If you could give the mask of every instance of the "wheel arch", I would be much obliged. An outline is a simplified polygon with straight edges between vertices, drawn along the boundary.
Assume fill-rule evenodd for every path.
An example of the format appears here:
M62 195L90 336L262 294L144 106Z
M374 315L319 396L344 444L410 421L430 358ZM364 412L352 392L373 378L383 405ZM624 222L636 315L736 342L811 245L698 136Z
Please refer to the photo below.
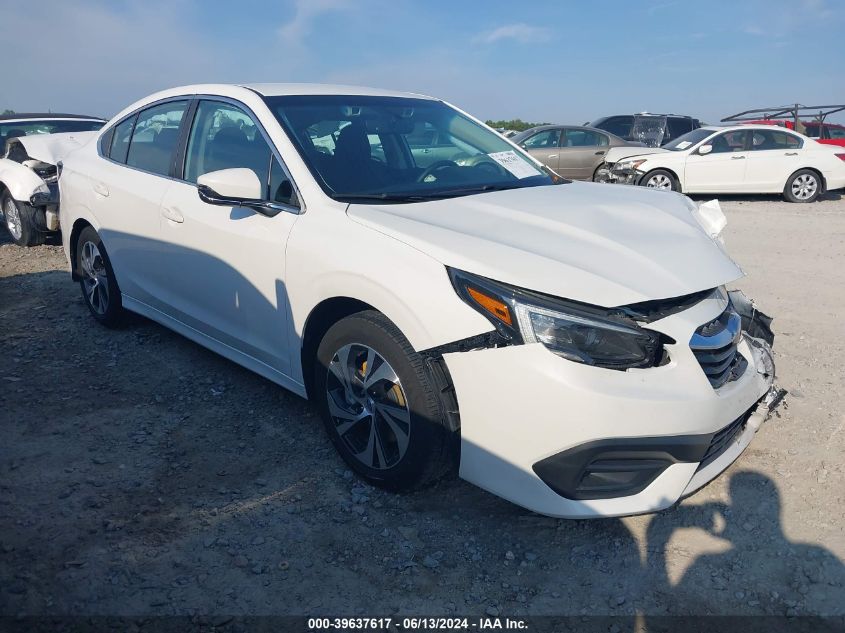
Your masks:
M345 296L335 296L323 300L313 308L306 319L301 340L300 359L307 398L311 396L315 361L318 347L326 333L332 326L344 318L365 310L375 310L383 314L380 310L361 300Z
M77 244L80 233L87 227L96 228L87 220L83 218L77 218L74 223L71 230L68 243L68 248L71 274L73 281L79 281L81 277L77 268Z

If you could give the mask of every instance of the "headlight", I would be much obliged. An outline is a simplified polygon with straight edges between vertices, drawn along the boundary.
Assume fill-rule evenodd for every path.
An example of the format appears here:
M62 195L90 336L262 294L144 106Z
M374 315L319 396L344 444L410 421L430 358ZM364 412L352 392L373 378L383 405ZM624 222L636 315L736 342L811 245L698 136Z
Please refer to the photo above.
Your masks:
M646 162L647 159L638 159L640 160L627 161L623 161L616 164L616 168L623 170L638 170L639 166Z
M607 309L550 297L454 269L449 269L453 285L461 298L468 304L490 320L499 332L513 343L541 343L555 354L576 362L618 370L655 366L662 356L661 334L638 327L635 321L619 310Z

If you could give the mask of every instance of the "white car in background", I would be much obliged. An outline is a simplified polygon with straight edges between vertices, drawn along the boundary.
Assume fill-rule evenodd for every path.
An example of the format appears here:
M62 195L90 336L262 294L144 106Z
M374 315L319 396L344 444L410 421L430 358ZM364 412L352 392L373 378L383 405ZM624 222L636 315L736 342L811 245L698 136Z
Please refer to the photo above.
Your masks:
M744 125L732 127L703 127L692 131L659 148L650 148L646 151L634 152L628 147L609 150L606 160L608 182L634 184L657 189L679 191L687 194L728 193L764 194L781 193L787 201L803 203L815 201L823 192L845 187L845 149L821 144L810 138L784 128L762 125Z
M31 246L42 243L50 235L58 231L57 163L65 153L90 140L90 135L106 124L104 119L80 115L60 114L16 114L0 116L0 216L13 241L20 246Z
M440 100L424 96L344 86L259 84L190 86L157 93L126 108L90 143L65 157L59 176L64 250L94 320L111 327L127 309L144 315L316 403L332 443L351 468L372 483L399 490L423 485L457 466L461 477L534 511L560 517L614 516L660 510L711 481L741 454L777 399L769 336L723 285L742 276L700 209L685 196L562 180L485 125Z

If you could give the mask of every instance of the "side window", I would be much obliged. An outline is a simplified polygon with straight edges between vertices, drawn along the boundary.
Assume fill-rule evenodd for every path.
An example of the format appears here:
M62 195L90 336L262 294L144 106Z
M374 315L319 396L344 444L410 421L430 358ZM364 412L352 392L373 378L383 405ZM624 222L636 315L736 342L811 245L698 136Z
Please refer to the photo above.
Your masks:
M677 118L669 117L667 122L668 124L667 139L673 139L689 132L693 129L692 120L684 118Z
M112 160L122 163L126 163L130 140L132 133L134 124L137 117L133 116L116 126L112 134L111 142L108 155Z
M227 103L211 101L201 101L197 109L190 135L186 152L185 179L195 184L199 176L209 172L232 168L247 168L254 171L262 183L267 183L270 166L270 149L252 118L238 107Z
M533 135L524 141L522 146L528 149L542 149L555 148L559 146L560 134L562 132L558 129L552 129L548 130L545 130Z
M175 149L178 142L180 123L187 106L187 101L165 103L149 108L139 113L131 137L126 161L127 165L162 175L169 175Z
M841 139L845 138L845 128L826 126L827 138L834 139Z
M802 147L803 141L798 137L783 131L773 130L753 130L752 139L752 149L756 151L773 150L797 149Z
M633 116L620 116L618 117L612 117L600 126L602 129L622 138L626 138L630 135L633 124Z
M564 146L569 147L590 147L608 144L608 137L589 130L575 129L567 129L565 132L566 138Z
M269 184L269 190L266 198L271 201L285 204L296 207L300 207L291 181L281 166L278 160L274 157L272 160Z
M713 139L709 143L713 148L711 153L728 153L745 151L746 145L746 130L735 130L718 135Z

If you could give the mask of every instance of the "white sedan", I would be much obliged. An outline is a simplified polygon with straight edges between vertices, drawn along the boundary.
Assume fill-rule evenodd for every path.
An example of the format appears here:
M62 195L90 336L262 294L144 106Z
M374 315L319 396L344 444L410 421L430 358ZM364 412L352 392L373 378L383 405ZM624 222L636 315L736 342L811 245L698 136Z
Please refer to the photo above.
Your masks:
M723 287L743 274L724 251L712 223L690 199L680 195L562 180L484 124L440 100L416 95L341 86L262 84L189 86L160 92L125 108L93 141L63 158L59 179L64 250L94 320L113 327L125 309L140 313L314 402L341 457L367 481L395 489L418 487L456 468L463 478L537 512L566 517L612 516L660 510L699 488L731 464L751 441L774 400L770 336Z
M715 193L749 193L753 194L780 193L790 202L811 202L824 192L845 187L845 149L817 143L813 139L783 128L767 125L746 125L725 128L705 127L694 130L661 147L635 153L629 148L619 148L609 151L606 159L609 169L611 182L631 184L692 194Z

